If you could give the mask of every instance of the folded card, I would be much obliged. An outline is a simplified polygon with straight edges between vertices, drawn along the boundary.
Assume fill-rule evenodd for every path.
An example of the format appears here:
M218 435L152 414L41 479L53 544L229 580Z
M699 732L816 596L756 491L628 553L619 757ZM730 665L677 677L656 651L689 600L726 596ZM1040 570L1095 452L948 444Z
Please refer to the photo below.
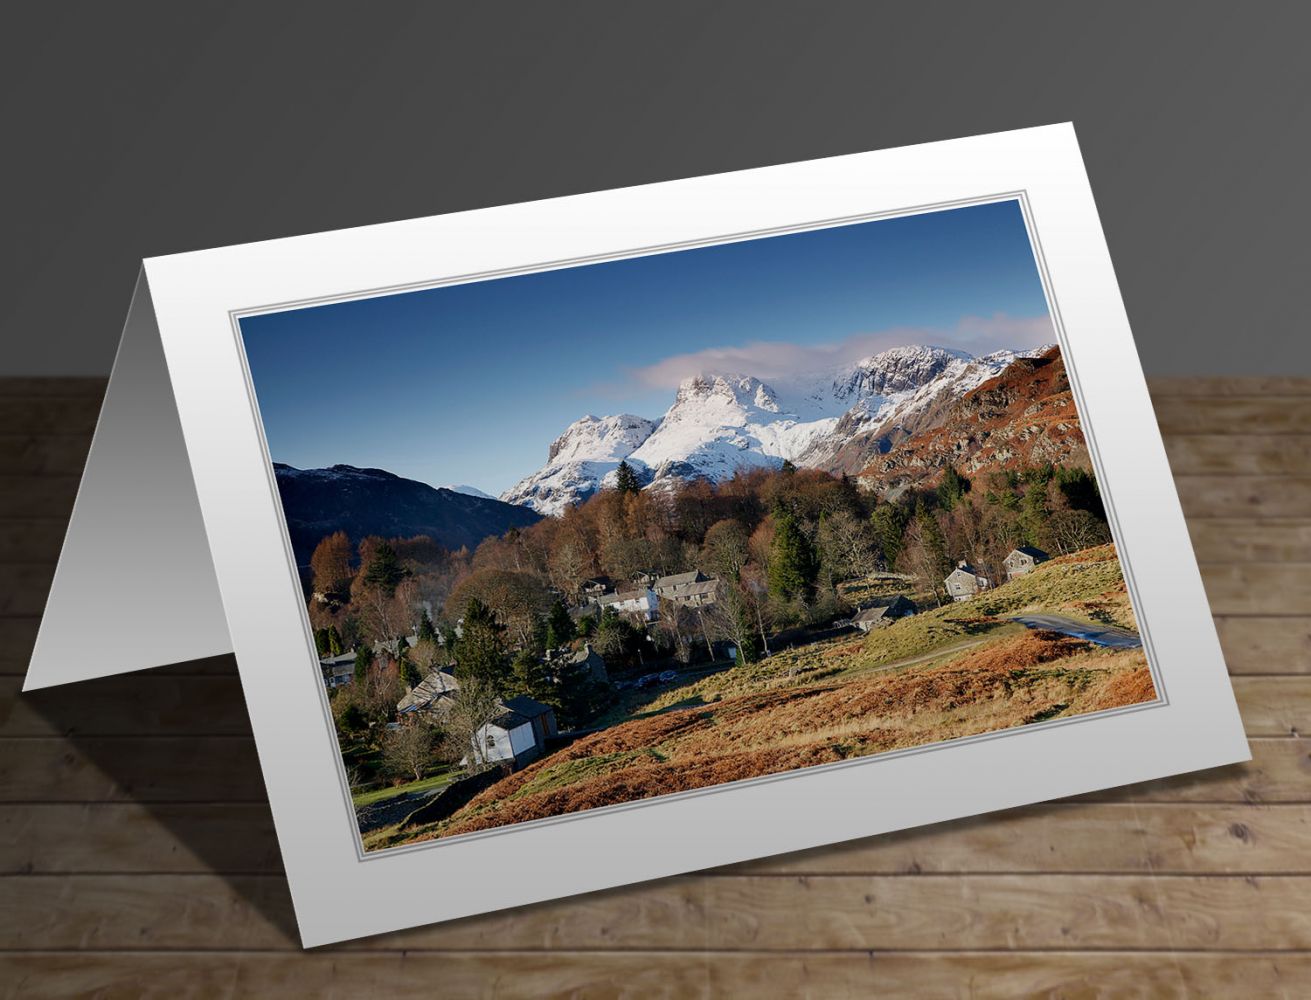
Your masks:
M145 260L26 684L28 689L235 650L303 940L310 946L1249 759L1229 682L1072 128L1060 125Z

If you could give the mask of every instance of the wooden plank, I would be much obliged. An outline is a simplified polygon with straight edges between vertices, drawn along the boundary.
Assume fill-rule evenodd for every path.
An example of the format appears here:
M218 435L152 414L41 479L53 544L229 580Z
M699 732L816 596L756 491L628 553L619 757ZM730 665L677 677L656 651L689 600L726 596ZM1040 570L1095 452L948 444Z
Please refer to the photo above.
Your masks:
M262 803L267 800L253 739L242 737L161 737L76 739L38 738L0 739L0 802ZM1262 738L1251 741L1253 760L1220 768L1089 793L1076 800L1118 802L1311 803L1311 740L1303 738Z
M25 475L81 475L90 445L89 435L16 435L5 433L0 428L0 467L10 474Z
M1301 805L1252 806L1052 803L730 866L722 871L740 874L832 874L1009 872L1082 872L1186 874L1214 872L1311 874L1311 809Z
M0 974L14 997L75 996L157 998L266 995L293 996L492 997L503 999L546 997L662 998L775 996L865 1000L874 997L969 997L973 1000L1027 996L1096 998L1186 996L1200 1000L1219 997L1300 997L1311 991L1311 955L1281 952L1182 953L1172 949L1159 951L1045 952L747 952L708 956L703 952L488 952L344 953L318 950L307 954L206 952L116 953L13 953L0 957Z
M164 671L149 671L81 682L74 693L60 687L22 693L20 677L0 677L0 734L7 736L140 736L144 734L181 736L250 735L250 724L238 679L234 676L177 676Z
M779 876L681 877L338 944L323 951L614 950L938 950L1159 948L1247 950L1311 948L1311 914L1305 903L1311 884L1308 876L1000 875L1002 876ZM29 876L0 877L0 939L7 949L183 950L201 940L215 950L298 950L288 888L280 876Z
M173 1000L184 997L439 997L539 998L544 997L683 998L708 996L706 962L698 952L655 954L645 952L585 953L516 952L409 955L399 953L343 955L337 952L298 954L201 952L139 954L105 952L14 954L0 956L0 981L10 985L7 995L15 998L88 996L139 1000Z
M1305 615L1311 607L1311 563L1295 563L1275 564L1249 563L1245 564L1204 564L1200 567L1204 584L1213 613L1219 615Z
M1305 475L1311 472L1311 436L1250 434L1246 435L1198 434L1167 436L1164 440L1171 467L1176 475L1216 474L1239 475ZM1305 403L1311 405L1311 397Z
M1201 434L1214 435L1237 435L1260 434L1264 435L1311 434L1311 406L1304 395L1284 396L1266 394L1247 396L1207 396L1197 397L1163 396L1153 402L1159 426L1163 435Z
M67 740L61 737L0 740L0 801L11 802L267 802L254 740L247 737L186 737ZM1287 759L1271 760L1261 781L1267 800L1284 795L1282 776L1292 770ZM1273 756L1290 758L1288 753Z
M1286 477L1175 476L1184 515L1190 521L1209 517L1254 519L1273 518L1304 519L1311 508L1311 476Z
M100 411L102 399L100 393L79 393L67 395L31 395L25 396L0 394L0 426L6 434L77 435L89 438L94 429Z
M1250 736L1279 736L1311 733L1311 678L1304 676L1240 676L1232 679L1236 699L1243 719L1245 731Z
M68 525L59 520L22 520L0 521L0 587L7 578L7 565L13 563L32 563L49 565L52 570L59 556Z
M1231 675L1248 674L1311 674L1311 616L1305 617L1220 617L1216 619L1216 627Z
M0 396L23 397L76 396L89 396L103 397L109 379L102 376L6 376L0 379Z
M1187 522L1198 562L1230 565L1240 563L1311 563L1311 519L1293 519L1267 520L1228 518L1206 519L1196 518Z
M1065 873L1248 874L1311 874L1311 806L1300 804L1261 805L1059 802L1033 806L732 866L718 871L731 874ZM271 874L282 871L269 810L266 804L29 804L0 806L0 874L169 873Z
M1218 396L1311 396L1311 378L1300 376L1252 376L1229 375L1225 376L1148 376L1147 381L1152 398L1172 396L1199 396L1208 398Z
M54 564L46 563L12 563L0 566L0 615L29 616L38 616L43 613L54 573Z
M80 481L80 475L65 475L61 476L0 474L0 519L25 519L52 520L66 525L71 515L72 507ZM4 401L0 398L0 410Z

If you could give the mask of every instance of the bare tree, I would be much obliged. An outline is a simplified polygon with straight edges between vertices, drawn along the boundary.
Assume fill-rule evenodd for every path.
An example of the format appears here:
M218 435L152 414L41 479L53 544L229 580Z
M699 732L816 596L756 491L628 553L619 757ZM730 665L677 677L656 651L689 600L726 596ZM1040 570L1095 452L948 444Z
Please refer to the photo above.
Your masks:
M867 577L877 568L877 547L872 528L868 521L854 516L849 510L841 509L824 516L820 523L818 534L818 541L822 559L836 580L842 580Z
M686 606L662 598L659 602L659 616L654 628L667 638L673 648L676 659L683 664L690 662L693 643L693 633L697 626L696 618Z
M722 579L716 589L715 603L701 610L704 624L708 634L730 642L738 649L738 663L748 663L756 659L756 637L757 631L756 598L748 588Z
M1110 540L1109 530L1105 524L1088 511L1076 509L1067 509L1054 511L1048 522L1048 531L1060 555L1066 554L1097 545L1104 544Z
M407 777L412 775L415 782L421 780L425 770L433 758L438 734L423 719L387 731L382 741L382 761L387 771L398 776Z
M502 707L492 687L480 679L469 678L451 698L446 720L446 737L451 745L453 753L467 757L469 772L478 773L491 764L487 754L485 727L501 713Z

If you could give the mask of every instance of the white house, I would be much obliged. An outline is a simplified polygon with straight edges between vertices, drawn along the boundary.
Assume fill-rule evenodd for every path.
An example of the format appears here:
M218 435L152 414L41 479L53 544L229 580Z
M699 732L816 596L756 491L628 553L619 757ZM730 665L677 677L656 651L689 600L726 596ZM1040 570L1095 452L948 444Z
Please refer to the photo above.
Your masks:
M612 608L619 613L634 616L646 622L654 621L658 615L659 596L652 588L639 588L628 591L617 591L603 595L600 601L602 608Z
M980 573L970 564L966 560L961 560L956 569L943 580L948 593L954 601L962 601L972 598L982 591L991 588L992 584L988 578Z
M552 708L526 696L518 696L499 702L504 711L479 730L476 738L479 742L478 755L487 762L508 761L521 765L537 758L544 749L547 738L558 733Z

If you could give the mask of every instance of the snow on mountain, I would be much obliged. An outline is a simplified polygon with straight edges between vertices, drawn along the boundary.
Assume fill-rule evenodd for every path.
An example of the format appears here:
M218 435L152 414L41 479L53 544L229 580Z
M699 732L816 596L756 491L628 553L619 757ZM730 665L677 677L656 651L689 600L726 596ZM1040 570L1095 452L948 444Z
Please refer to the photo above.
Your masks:
M656 427L656 422L628 414L600 417L588 415L570 425L550 446L547 464L502 494L501 500L530 507L541 514L559 515L568 507L585 499L601 487L603 479L617 469L619 464L645 441Z
M496 499L495 497L473 486L465 484L450 484L440 487L463 495L487 499Z
M913 428L929 427L946 400L953 400L1000 373L1019 354L1004 350L978 359L962 351L912 344L888 350L848 366L764 381L747 373L706 373L683 380L671 407L657 422L630 415L597 418L590 415L574 423L551 446L546 465L501 496L502 501L527 505L542 514L558 514L613 481L619 462L626 459L644 483L655 486L691 478L726 479L742 468L779 467L785 459L798 465L833 469L858 464L886 446L879 434L906 434Z

